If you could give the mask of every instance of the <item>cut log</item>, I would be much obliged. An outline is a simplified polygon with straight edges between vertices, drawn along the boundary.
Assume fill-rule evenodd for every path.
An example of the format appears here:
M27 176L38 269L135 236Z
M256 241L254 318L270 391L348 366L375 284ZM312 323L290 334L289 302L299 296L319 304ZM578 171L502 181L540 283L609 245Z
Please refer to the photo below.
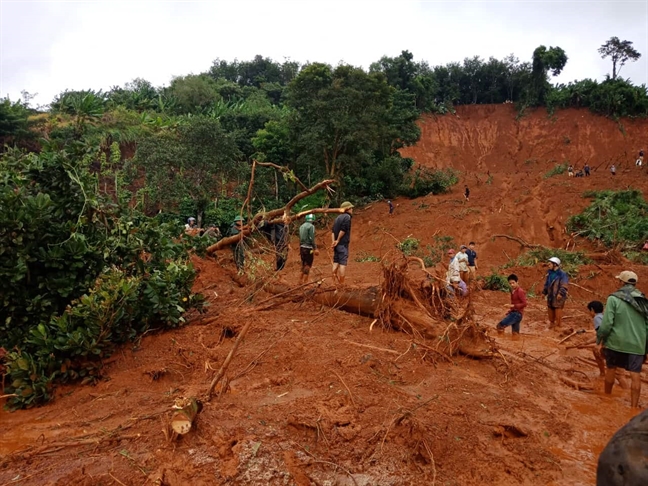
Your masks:
M174 406L175 412L172 417L171 422L171 426L174 432L180 435L183 435L187 433L191 430L194 420L200 409L200 404L196 398L185 398L177 400Z

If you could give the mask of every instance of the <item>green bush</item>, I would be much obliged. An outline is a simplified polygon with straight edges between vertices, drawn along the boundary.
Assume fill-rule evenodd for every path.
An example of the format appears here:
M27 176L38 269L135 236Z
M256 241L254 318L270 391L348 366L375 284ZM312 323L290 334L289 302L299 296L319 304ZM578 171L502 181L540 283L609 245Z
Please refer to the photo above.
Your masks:
M420 240L416 239L417 238L408 237L397 245L398 249L402 251L405 256L413 256L418 251L420 244Z
M544 174L543 178L546 179L550 178L554 176L563 174L567 171L568 165L569 164L563 163L561 164L556 164L554 167Z
M412 173L408 174L405 178L404 184L400 192L404 195L413 198L425 196L429 194L434 194L434 195L446 193L450 191L452 186L458 183L459 178L457 171L451 168L432 170L425 167L419 167Z
M191 293L195 273L188 261L187 241L177 242L178 226L168 225L134 212L125 204L104 197L98 190L98 178L89 171L88 158L70 155L63 152L24 155L17 151L9 151L0 161L0 173L4 183L0 187L0 280L0 346L10 350L7 366L9 382L5 392L18 395L9 399L8 406L12 408L32 406L50 398L53 384L58 381L94 379L103 360L110 355L115 345L132 339L148 329L174 327L183 323L183 312L202 305L202 298Z
M508 283L507 277L493 272L489 275L485 276L479 276L478 279L482 281L482 289L488 290L510 292L510 287Z
M570 218L567 225L569 231L592 240L598 240L608 247L620 246L622 250L638 250L643 243L648 237L648 204L639 190L627 190L625 191L604 191L587 193L585 197L592 197L593 201L583 212Z

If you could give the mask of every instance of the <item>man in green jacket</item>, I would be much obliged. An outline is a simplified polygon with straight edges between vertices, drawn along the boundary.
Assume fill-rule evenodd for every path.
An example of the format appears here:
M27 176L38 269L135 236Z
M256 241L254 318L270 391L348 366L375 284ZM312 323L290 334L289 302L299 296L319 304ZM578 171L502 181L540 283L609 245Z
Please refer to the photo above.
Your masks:
M310 270L313 264L314 256L319 254L315 241L315 228L313 224L315 220L315 215L309 213L305 218L305 223L302 224L299 229L300 245L300 254L302 265L302 275L300 281L301 285L308 282Z
M607 369L605 375L605 394L611 394L615 378L616 368L623 368L631 373L631 406L637 409L641 387L641 369L646 356L646 341L647 335L646 312L646 299L643 293L636 289L637 275L630 271L623 271L617 277L623 284L621 288L608 297L602 322L597 331L597 344L600 344L606 360Z

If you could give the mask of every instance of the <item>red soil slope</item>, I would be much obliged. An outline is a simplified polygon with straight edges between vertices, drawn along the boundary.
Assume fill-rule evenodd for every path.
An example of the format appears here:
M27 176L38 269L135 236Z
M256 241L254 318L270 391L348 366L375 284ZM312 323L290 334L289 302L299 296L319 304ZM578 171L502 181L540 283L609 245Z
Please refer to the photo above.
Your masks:
M207 315L219 318L206 326L198 316L182 330L150 335L120 350L105 368L105 378L95 386L61 386L55 401L41 408L13 413L0 412L0 484L113 485L166 484L379 485L593 485L597 456L611 435L634 414L628 407L628 392L616 389L611 397L605 396L589 350L566 352L557 333L547 331L542 298L532 296L523 322L521 339L493 336L501 353L491 360L477 361L457 356L449 363L414 343L410 335L370 326L372 320L306 302L251 314L247 311L269 296L234 283L230 252L224 251L214 260L195 260L200 273L196 286L212 303ZM451 194L398 201L395 216L387 217L387 204L379 203L355 211L348 282L357 288L380 282L380 264L366 257L397 258L396 242L411 236L433 245L436 236L452 236L457 243L477 241L481 273L517 271L524 288L539 296L544 267L498 268L523 250L517 242L491 237L495 234L515 235L527 241L557 247L571 240L564 230L565 221L588 203L580 195L587 189L646 187L648 174L632 165L647 123L623 121L625 138L616 123L581 111L559 112L553 120L542 112L531 113L517 121L510 105L464 107L454 116L424 119L421 144L405 151L423 165L460 169L462 182ZM228 391L204 406L195 431L173 442L164 435L173 398L193 394L205 388L233 345L230 335L252 319L253 327L230 366ZM613 276L626 267L638 271L641 288L648 279L646 267L628 264L590 265L579 270L566 309L565 327L591 329L585 306L590 299L603 299L616 286ZM501 317L509 297L504 292L474 291L476 322L491 330ZM544 179L543 174L566 157L579 166L587 157L595 170L589 179L570 179L565 175ZM297 252L293 250L283 278L296 283L299 269ZM329 276L329 255L323 252L316 260L313 277ZM592 390L576 390L563 383L562 377L592 385ZM330 239L322 220L317 239L323 248ZM621 172L614 179L605 168L613 160ZM463 201L463 182L472 188L470 202ZM575 239L576 249L594 250L590 243ZM255 249L254 255L269 263L273 257Z

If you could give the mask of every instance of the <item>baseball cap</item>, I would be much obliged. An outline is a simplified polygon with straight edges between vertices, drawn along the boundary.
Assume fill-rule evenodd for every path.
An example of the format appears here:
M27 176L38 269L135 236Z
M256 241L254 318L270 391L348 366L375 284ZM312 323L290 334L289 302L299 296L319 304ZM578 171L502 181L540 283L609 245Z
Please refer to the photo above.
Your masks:
M625 283L637 283L638 279L637 274L631 271L622 271L620 274L615 277Z

